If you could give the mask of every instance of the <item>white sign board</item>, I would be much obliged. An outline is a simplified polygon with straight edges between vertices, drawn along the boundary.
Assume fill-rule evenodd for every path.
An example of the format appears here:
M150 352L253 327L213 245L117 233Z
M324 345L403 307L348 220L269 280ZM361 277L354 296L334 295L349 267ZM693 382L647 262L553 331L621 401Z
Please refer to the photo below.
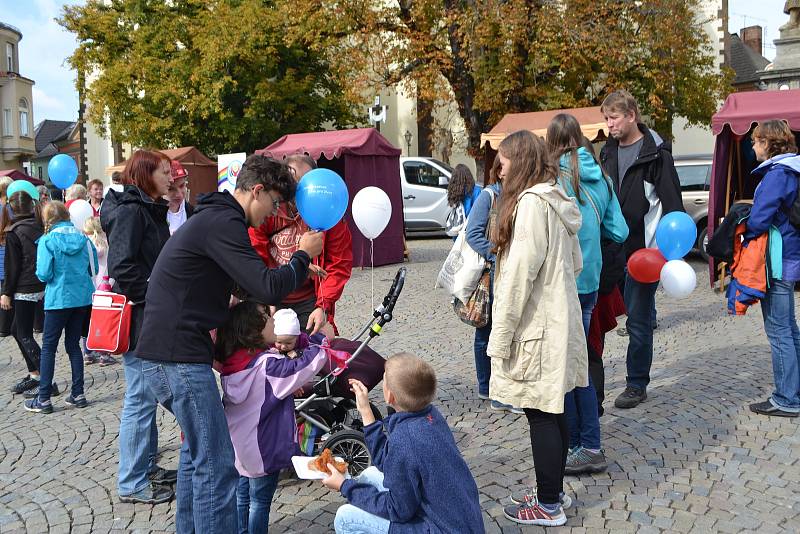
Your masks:
M233 193L236 183L238 175L246 158L246 153L234 153L230 154L222 154L218 155L218 175L217 180L218 192L226 191Z

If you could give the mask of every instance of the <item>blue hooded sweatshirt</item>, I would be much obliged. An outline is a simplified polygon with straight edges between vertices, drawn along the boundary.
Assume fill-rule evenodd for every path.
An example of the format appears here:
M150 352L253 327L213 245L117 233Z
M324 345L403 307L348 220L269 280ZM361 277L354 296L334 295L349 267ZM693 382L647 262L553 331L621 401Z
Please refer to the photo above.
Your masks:
M577 279L578 294L587 294L598 291L602 266L601 237L623 244L628 236L629 230L617 199L612 187L593 157L584 147L577 149L580 180L581 201L576 201L582 216L582 224L578 234L583 260L583 268ZM568 152L560 158L559 186L572 198L577 198L572 185L572 156Z
M786 281L800 281L800 231L789 222L788 213L798 193L798 180L800 176L800 156L796 154L781 154L763 162L751 173L756 177L763 177L755 191L752 210L746 224L745 240L750 240L768 231L771 226L777 227L782 239L782 279Z
M91 304L92 295L95 290L91 273L96 273L99 267L96 249L89 239L69 222L60 222L53 226L48 233L38 240L36 276L46 284L44 310L54 310L87 306Z

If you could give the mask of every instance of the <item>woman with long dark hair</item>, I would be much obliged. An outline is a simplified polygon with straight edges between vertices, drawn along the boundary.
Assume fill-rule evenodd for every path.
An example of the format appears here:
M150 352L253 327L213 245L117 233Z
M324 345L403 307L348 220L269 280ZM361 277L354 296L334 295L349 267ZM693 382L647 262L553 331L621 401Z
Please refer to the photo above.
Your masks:
M568 431L564 408L565 395L577 386L588 386L586 342L581 321L581 309L576 288L576 274L581 268L581 253L577 233L581 223L581 214L575 202L556 185L558 169L550 157L543 141L531 132L521 131L510 135L499 145L498 156L504 177L504 191L493 236L497 249L497 276L494 289L493 326L487 351L492 363L490 394L494 399L522 408L528 420L536 475L537 490L526 496L521 503L505 507L505 516L518 523L547 526L563 525L567 520L563 510L572 501L562 493L568 442Z
M559 165L558 184L567 195L575 199L581 212L582 224L578 234L582 254L583 268L577 279L578 294L581 305L584 333L587 338L593 309L597 301L602 265L601 238L610 239L617 243L623 243L628 235L628 228L611 183L596 160L590 144L583 135L578 120L570 114L557 114L547 128L547 142L551 156ZM570 431L570 451L567 459L565 473L571 475L603 471L608 467L601 445L598 402L594 385L590 379L588 387L577 387L566 395L566 413Z
M465 216L468 217L474 204L483 189L476 184L470 168L463 164L457 164L448 183L447 194L448 206L455 207L460 203L463 205Z
M45 284L36 277L37 240L44 234L40 216L34 200L27 192L19 191L9 196L7 209L3 209L0 224L6 247L4 261L5 278L0 299L0 307L8 312L13 311L14 316L11 328L11 332L27 365L28 375L12 387L12 392L18 394L39 387L41 348L33 336L34 319L37 307L44 297ZM54 384L52 391L52 395L58 395L59 391Z
M108 240L107 266L109 276L114 279L113 291L124 295L134 303L131 322L130 349L123 357L126 388L119 433L120 458L119 462L118 493L122 502L153 504L164 502L172 498L173 491L161 485L177 481L177 471L160 468L155 462L158 444L156 421L157 400L147 386L143 374L144 361L136 356L136 344L141 331L148 281L159 253L170 235L167 219L167 202L162 198L167 192L171 177L171 159L157 151L137 150L127 163L123 175L124 191L109 190L103 204L101 223Z

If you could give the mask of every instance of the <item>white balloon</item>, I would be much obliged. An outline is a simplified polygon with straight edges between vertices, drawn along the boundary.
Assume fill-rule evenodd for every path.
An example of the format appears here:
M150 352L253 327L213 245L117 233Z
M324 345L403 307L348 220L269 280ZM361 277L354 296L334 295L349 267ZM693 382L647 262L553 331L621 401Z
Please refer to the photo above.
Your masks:
M71 203L69 208L70 218L73 224L78 230L82 232L85 221L89 218L93 216L94 212L92 207L88 201L82 199L78 199Z
M666 294L671 297L678 299L683 299L690 295L696 286L696 273L689 264L682 260L670 260L662 268L660 275L661 284Z
M353 199L352 206L352 213L354 221L363 235L369 239L373 239L379 236L384 230L388 224L392 213L392 208L390 200L388 196L381 188L370 186L362 189L357 193Z

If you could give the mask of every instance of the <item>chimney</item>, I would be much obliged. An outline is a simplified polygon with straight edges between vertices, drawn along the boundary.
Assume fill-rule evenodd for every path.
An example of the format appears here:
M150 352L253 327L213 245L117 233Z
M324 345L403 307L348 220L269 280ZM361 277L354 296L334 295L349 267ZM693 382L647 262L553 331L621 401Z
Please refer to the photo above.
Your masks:
M743 28L740 31L741 38L744 44L749 47L761 56L763 56L763 48L762 39L763 31L762 26L756 25Z

